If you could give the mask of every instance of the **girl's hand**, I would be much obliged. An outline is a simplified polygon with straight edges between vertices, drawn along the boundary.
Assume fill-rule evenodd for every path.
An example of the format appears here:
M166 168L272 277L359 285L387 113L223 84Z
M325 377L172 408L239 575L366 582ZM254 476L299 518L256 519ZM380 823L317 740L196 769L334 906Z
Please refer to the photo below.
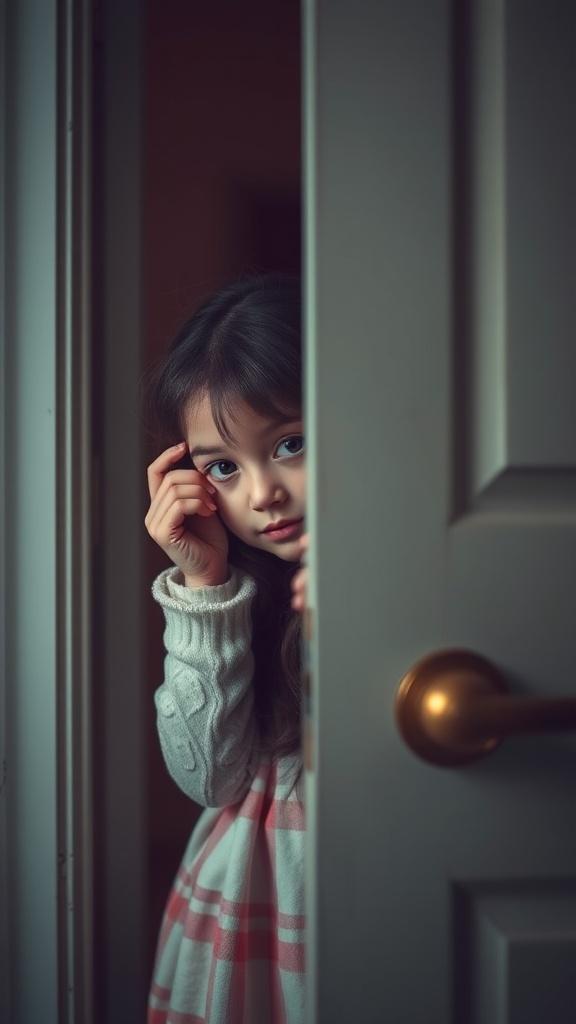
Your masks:
M145 519L145 524L149 534L182 572L187 581L195 581L199 586L225 582L228 576L228 537L225 527L216 512L215 489L204 475L194 469L171 469L186 453L186 444L165 449L148 467L147 473L151 504Z
M308 570L306 565L304 564L293 577L291 583L291 588L293 592L291 603L293 609L302 611L306 608L307 600L307 592ZM301 561L304 553L307 552L309 543L309 534L305 533L300 537L298 542L301 554Z

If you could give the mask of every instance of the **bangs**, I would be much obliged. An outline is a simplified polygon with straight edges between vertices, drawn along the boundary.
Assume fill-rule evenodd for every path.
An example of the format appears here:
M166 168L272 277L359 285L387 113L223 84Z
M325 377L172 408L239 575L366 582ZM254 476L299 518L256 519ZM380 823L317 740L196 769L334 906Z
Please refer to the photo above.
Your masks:
M288 357L278 361L278 351L274 352L277 360L275 367L269 360L267 365L248 356L243 360L241 351L236 350L234 359L227 359L227 365L217 356L211 363L209 373L205 376L200 389L197 384L189 398L188 409L193 410L201 402L205 395L209 395L212 416L218 431L224 440L234 445L234 424L238 422L233 406L241 402L263 417L288 419L301 417L302 404L299 365Z

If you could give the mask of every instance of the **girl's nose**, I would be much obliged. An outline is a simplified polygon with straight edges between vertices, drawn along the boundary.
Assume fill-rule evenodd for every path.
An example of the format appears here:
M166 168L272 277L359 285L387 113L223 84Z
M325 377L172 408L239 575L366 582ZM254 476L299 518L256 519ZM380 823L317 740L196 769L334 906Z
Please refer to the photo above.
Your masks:
M285 488L281 486L278 482L270 478L263 477L253 483L252 489L251 500L252 508L256 511L262 511L271 505L281 501L285 500L287 496Z

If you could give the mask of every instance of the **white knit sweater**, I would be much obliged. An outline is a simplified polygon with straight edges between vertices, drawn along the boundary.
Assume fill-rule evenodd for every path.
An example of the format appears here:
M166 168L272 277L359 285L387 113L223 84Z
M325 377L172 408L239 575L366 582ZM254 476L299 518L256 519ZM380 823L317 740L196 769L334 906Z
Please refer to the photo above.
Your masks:
M256 582L250 575L232 566L229 580L222 585L195 589L184 586L180 571L175 566L161 572L152 585L152 596L164 608L165 680L155 693L159 737L167 768L180 789L205 808L194 829L168 901L159 940L149 1003L149 1024L168 1024L173 1020L234 1024L302 1024L304 1017L305 925L303 867L304 820L302 762L300 754L278 759L260 758L255 749L258 734L254 713L251 603L256 593Z

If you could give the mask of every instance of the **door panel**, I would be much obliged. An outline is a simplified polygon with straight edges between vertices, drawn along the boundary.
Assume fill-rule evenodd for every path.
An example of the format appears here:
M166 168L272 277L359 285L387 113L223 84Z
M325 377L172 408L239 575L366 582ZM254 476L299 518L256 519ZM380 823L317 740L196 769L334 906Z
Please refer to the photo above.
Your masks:
M306 8L307 411L310 435L311 622L306 794L310 826L305 854L309 921L310 1021L348 1020L418 1024L542 1021L555 1024L576 1008L576 829L574 818L576 743L573 731L508 738L490 755L456 768L430 764L407 747L395 722L398 682L425 654L451 647L470 649L495 664L516 697L576 697L576 572L574 349L574 66L576 10L570 3L366 3L317 1Z
M569 1020L576 1003L576 885L563 879L544 882L494 882L457 886L454 891L455 929L454 935L459 954L461 969L456 979L455 994L456 1019L481 1024L539 1024L543 1021Z

